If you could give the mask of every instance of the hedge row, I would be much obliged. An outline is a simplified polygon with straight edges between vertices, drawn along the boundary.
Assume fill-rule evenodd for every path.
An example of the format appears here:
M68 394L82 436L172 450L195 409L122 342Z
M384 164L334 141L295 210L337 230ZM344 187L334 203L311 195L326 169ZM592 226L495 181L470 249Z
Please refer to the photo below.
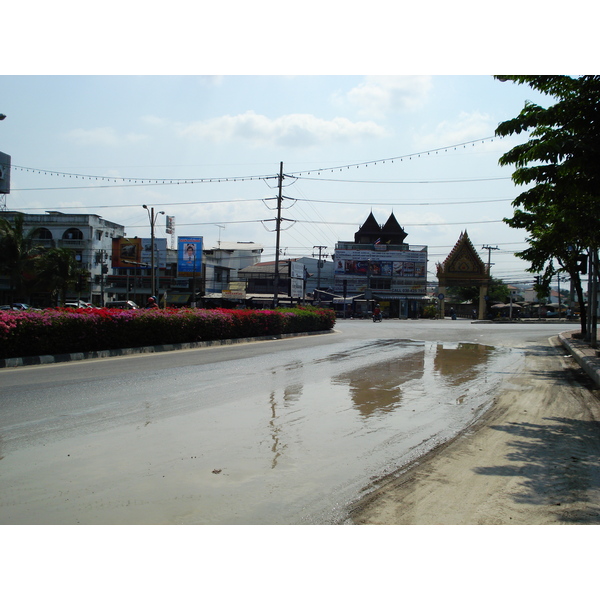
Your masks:
M92 309L51 309L35 312L0 311L0 358L11 358L51 354L60 354L171 344L328 330L335 325L335 314L332 310L310 307L287 309L265 310L218 309L166 309L136 310Z

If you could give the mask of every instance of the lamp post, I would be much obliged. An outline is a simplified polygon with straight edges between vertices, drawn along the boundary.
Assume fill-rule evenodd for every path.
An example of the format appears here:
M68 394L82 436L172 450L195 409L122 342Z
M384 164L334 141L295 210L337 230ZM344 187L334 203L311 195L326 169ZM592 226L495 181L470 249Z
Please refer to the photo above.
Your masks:
M154 298L156 294L155 258L155 244L154 229L157 218L159 214L165 214L165 211L160 211L155 216L154 207L148 207L147 205L143 205L143 208L147 210L150 222L151 232L151 294Z

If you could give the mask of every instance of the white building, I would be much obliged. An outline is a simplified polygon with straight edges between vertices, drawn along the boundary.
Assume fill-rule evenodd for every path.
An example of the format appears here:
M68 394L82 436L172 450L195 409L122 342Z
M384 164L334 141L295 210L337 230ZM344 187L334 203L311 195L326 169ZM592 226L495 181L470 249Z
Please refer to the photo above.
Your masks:
M73 251L80 267L91 273L89 284L78 294L82 299L97 305L102 305L105 279L103 276L109 272L112 252L112 239L124 236L124 226L106 220L96 214L68 214L57 211L48 211L44 214L27 214L14 211L4 211L1 216L12 222L17 214L24 214L24 234L33 233L33 244L51 248L67 248Z
M240 281L239 271L244 268L258 263L264 250L263 245L252 242L219 242L219 246L203 250L203 254L205 285L205 294L218 294L229 287L230 283Z

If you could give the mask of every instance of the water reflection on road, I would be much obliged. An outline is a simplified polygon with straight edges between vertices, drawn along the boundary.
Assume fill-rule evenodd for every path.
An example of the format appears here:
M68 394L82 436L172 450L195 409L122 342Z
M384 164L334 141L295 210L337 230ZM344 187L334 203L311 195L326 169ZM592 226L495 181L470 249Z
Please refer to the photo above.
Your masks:
M290 524L342 522L345 508L372 479L390 472L456 433L477 416L491 400L503 374L515 370L521 354L516 350L465 343L418 342L394 339L364 343L347 342L269 356L270 363L265 367L264 357L251 357L229 363L226 379L208 366L176 368L153 381L153 395L141 386L138 393L145 394L134 423L123 423L115 428L63 439L9 453L3 461L1 522L82 523ZM178 390L170 396L172 411L166 412L160 384ZM29 506L20 507L18 498L29 495ZM24 491L23 468L29 481Z

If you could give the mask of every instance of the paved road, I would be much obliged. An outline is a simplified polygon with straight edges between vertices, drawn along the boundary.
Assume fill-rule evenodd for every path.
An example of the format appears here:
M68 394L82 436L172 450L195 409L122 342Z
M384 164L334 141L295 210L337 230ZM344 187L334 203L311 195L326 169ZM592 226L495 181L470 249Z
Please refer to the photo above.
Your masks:
M346 506L373 477L379 477L439 443L473 420L488 404L490 397L506 376L520 369L523 352L533 346L546 345L549 337L570 328L563 323L494 324L465 321L339 321L333 334L192 350L0 370L0 523L322 523L343 521Z

